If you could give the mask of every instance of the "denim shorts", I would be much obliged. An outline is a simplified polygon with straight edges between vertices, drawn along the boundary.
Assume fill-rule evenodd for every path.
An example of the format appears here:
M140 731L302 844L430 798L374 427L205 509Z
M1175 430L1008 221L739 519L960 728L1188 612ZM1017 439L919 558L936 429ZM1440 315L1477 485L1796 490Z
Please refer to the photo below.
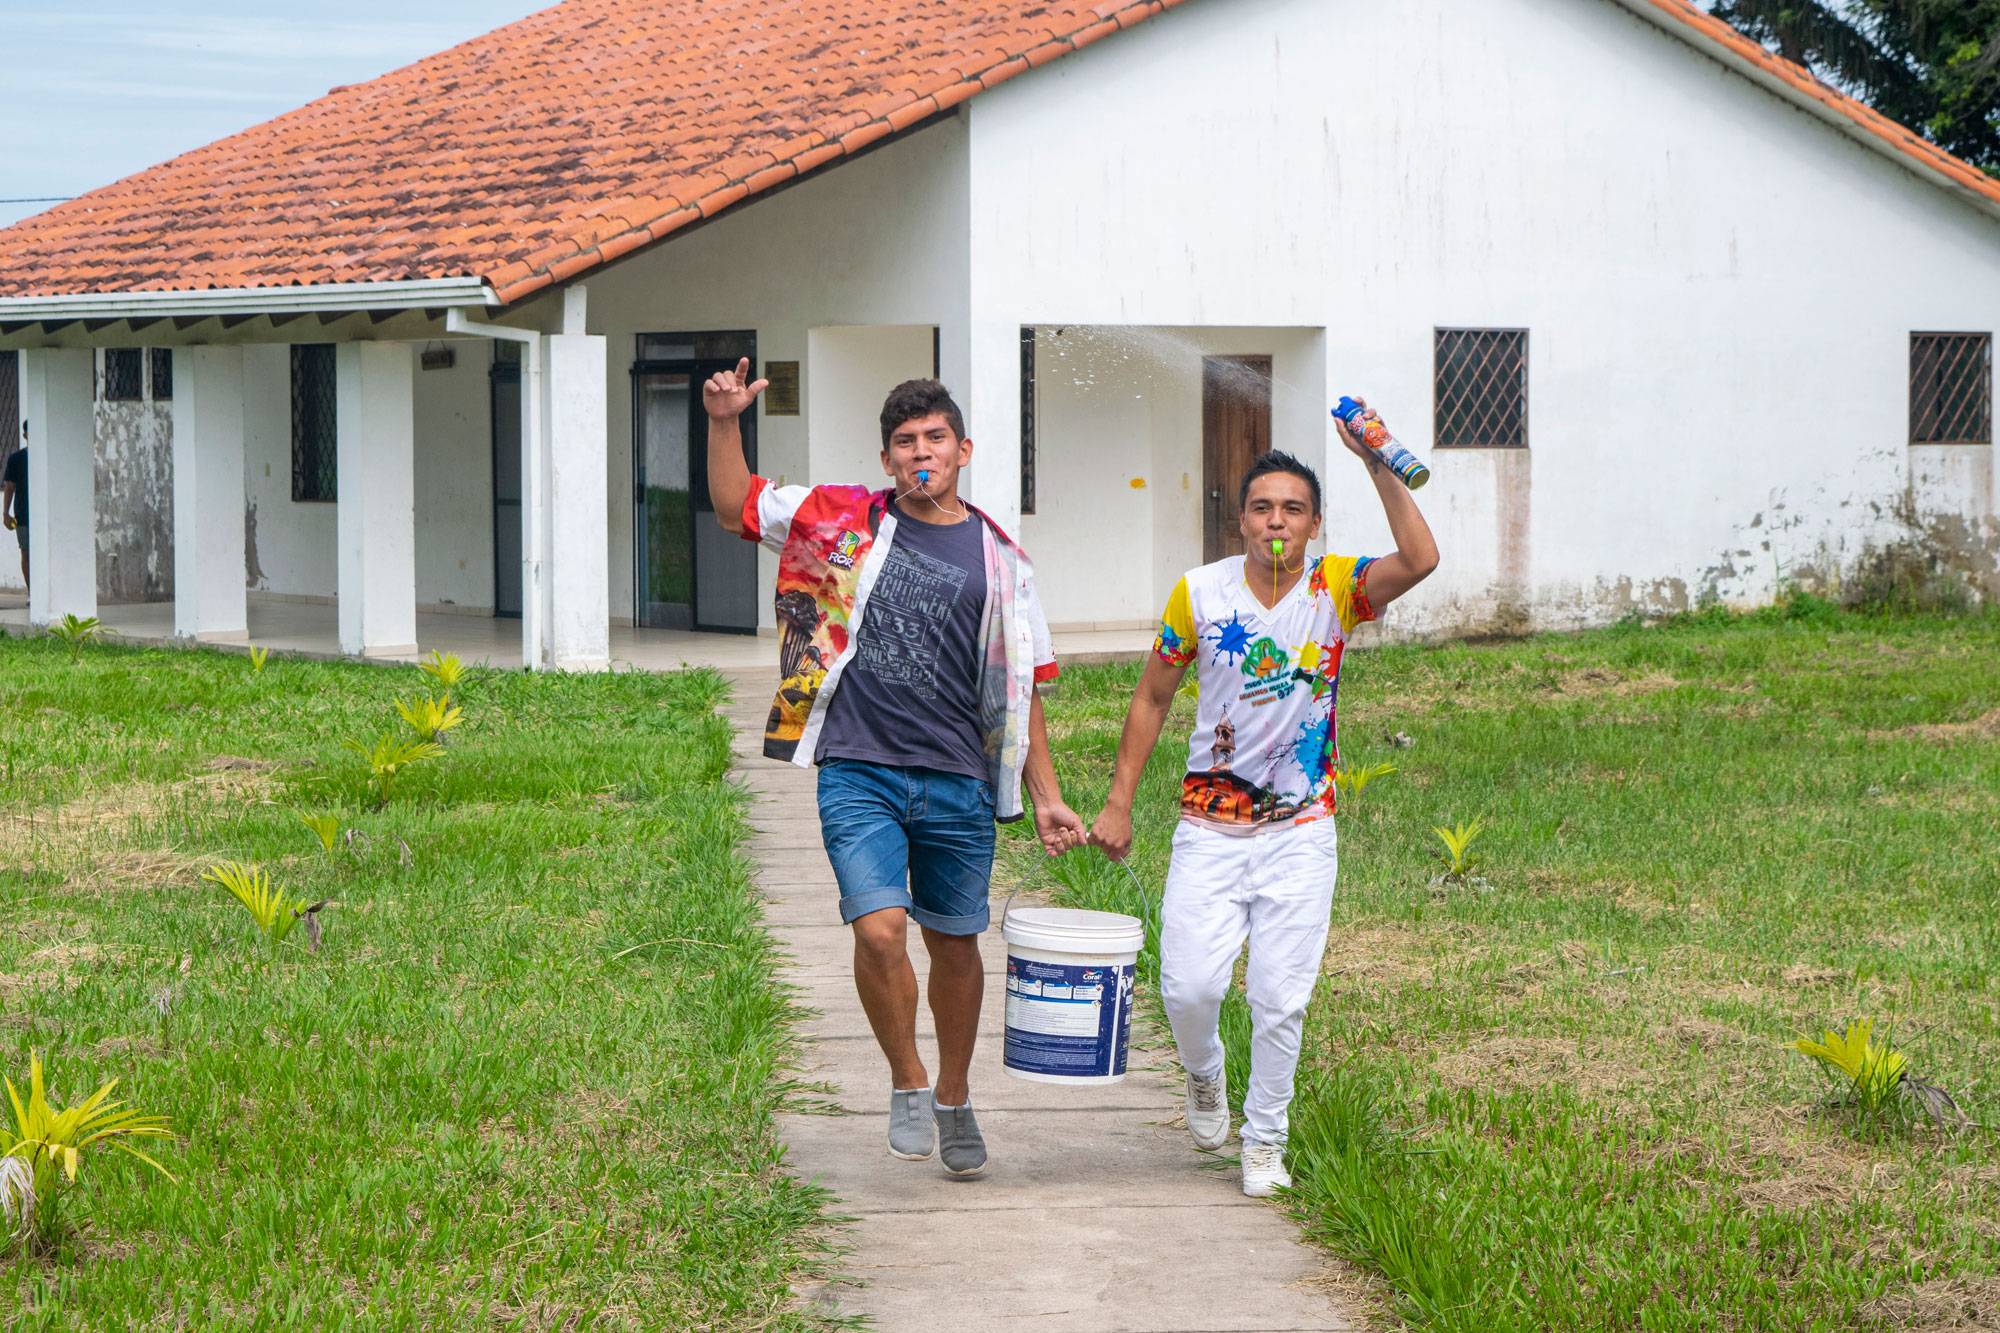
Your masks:
M902 907L921 925L946 935L975 935L989 926L989 890L995 843L995 799L990 782L924 768L890 766L842 758L826 762L818 771L818 800L824 845L840 886L842 920L848 923L885 908Z

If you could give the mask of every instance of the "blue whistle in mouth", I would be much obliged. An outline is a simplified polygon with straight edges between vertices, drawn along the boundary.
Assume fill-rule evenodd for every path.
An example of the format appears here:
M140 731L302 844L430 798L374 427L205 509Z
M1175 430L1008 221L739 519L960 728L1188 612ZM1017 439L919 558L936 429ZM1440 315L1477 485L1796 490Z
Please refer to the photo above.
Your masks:
M931 473L927 470L921 470L917 473L920 484L927 485Z

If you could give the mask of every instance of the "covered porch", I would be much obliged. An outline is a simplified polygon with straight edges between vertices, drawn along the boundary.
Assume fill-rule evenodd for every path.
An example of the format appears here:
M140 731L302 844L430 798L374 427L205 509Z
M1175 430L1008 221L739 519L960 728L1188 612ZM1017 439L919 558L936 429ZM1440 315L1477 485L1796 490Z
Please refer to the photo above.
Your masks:
M777 668L777 642L771 637L614 626L608 630L608 668L662 671L705 666L728 672ZM255 646L277 653L325 659L342 658L336 606L254 599L247 604L248 629L243 639L213 642L209 646L244 652ZM519 624L513 620L420 611L415 617L416 652L368 659L389 664L411 663L433 651L455 654L468 663L507 668L522 666ZM101 604L97 616L115 642L153 646L177 645L187 641L175 633L173 603ZM1103 631L1069 630L1054 635L1058 659L1069 666L1137 659L1151 644L1151 631ZM26 597L17 592L0 592L0 628L16 634L29 628Z

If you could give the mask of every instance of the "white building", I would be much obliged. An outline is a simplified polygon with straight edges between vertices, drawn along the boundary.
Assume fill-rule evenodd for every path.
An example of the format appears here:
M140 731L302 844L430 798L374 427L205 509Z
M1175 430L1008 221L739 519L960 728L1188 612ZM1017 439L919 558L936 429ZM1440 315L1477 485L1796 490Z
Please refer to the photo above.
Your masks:
M892 383L936 371L961 397L975 444L969 496L1024 540L1057 626L1145 627L1181 570L1228 550L1235 474L1266 440L1327 469L1330 543L1365 554L1388 540L1371 494L1331 438L1329 408L1344 392L1367 397L1435 472L1421 498L1445 555L1439 574L1391 613L1391 632L1430 634L1588 625L1640 610L1767 598L1783 576L1848 581L1890 556L1956 569L1987 596L2000 592L1992 455L1991 331L2000 308L2000 184L1819 84L1680 0L965 0L766 4L766 20L720 32L683 0L576 0L0 231L0 349L20 349L20 409L32 432L34 621L95 609L103 562L151 500L170 563L179 633L241 639L257 598L335 600L343 651L410 652L419 607L522 616L528 660L563 667L602 662L610 624L772 630L771 557L726 535L704 510L697 380L744 354L777 383L754 423L759 471L814 483L879 477L876 408ZM103 390L117 349L172 347L171 476L107 497Z

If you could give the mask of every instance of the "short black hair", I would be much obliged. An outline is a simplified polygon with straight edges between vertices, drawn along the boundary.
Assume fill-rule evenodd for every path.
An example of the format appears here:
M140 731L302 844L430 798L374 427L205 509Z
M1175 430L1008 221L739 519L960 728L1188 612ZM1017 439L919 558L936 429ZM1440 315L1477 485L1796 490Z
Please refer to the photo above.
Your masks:
M1239 494L1239 510L1247 506L1248 493L1252 482L1259 477L1276 473L1284 473L1298 476L1306 481L1310 490L1313 516L1317 517L1321 514L1322 498L1321 485L1316 473L1298 458L1286 452L1271 450L1260 455L1252 461L1243 478Z
M943 414L957 439L964 440L965 432L962 412L943 383L935 379L916 379L901 383L891 390L884 403L880 418L882 446L886 452L895 429L908 422L937 414Z

